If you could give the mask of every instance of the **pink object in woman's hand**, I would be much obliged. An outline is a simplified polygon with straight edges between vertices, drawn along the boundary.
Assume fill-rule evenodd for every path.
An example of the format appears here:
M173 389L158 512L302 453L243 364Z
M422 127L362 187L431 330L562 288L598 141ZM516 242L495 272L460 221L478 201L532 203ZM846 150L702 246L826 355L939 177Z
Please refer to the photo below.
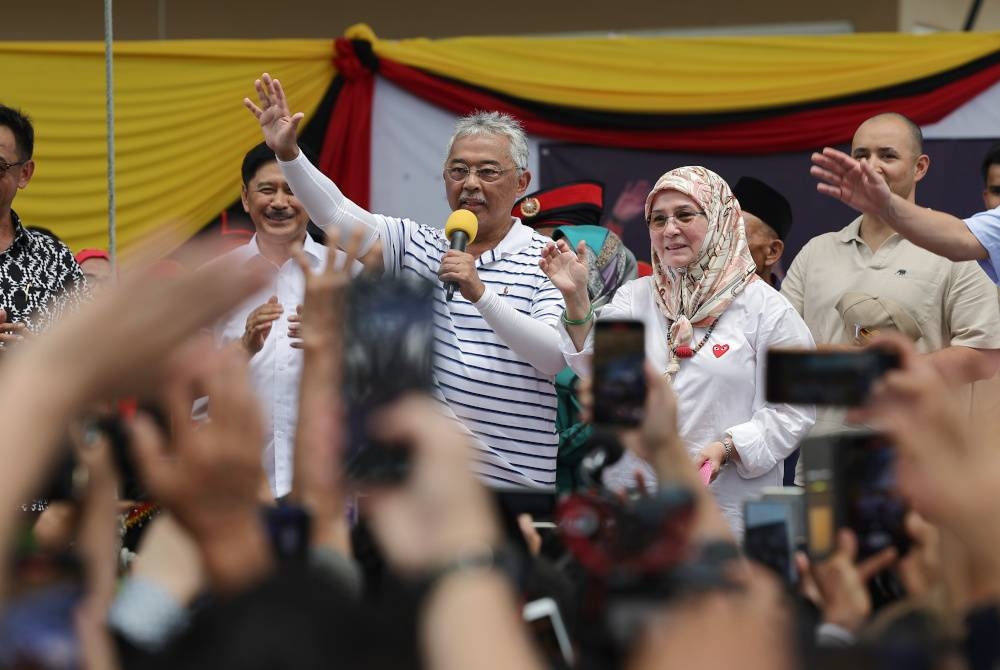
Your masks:
M712 463L710 460L706 460L702 465L699 470L699 474L702 481L705 486L708 486L710 484L712 477Z

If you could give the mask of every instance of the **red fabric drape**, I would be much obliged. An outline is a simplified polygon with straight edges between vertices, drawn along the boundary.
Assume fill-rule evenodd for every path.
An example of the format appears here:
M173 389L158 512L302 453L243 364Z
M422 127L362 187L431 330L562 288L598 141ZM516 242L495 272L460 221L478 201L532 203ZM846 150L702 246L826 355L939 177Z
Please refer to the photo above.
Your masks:
M336 86L340 87L325 133L318 167L337 184L345 195L365 209L370 205L371 118L375 68L388 80L424 100L456 114L467 114L476 110L497 110L509 113L520 119L529 133L576 143L615 147L748 155L807 150L848 142L859 124L874 114L886 111L902 112L921 126L938 120L1000 80L1000 63L994 63L929 90L858 102L832 102L828 107L794 111L776 109L772 115L747 121L732 121L691 128L629 129L625 121L621 127L591 127L559 119L558 109L538 111L507 97L465 85L383 58L375 64L373 54L366 54L367 62L362 62L352 41L342 37L335 41Z
M335 56L334 61L341 87L325 135L319 160L319 169L334 181L345 195L359 205L368 209L370 197L371 126L372 101L374 90L374 73L359 60L352 42L345 38L338 38L335 42Z
M389 80L420 98L457 114L465 114L481 109L505 111L520 119L529 133L578 143L617 147L733 154L757 154L807 150L849 141L858 125L872 115L885 111L900 111L921 125L937 121L1000 79L1000 64L996 64L929 92L915 95L781 114L769 118L689 129L641 130L594 128L566 125L544 118L505 99L432 76L422 71L385 59L380 59L379 72Z

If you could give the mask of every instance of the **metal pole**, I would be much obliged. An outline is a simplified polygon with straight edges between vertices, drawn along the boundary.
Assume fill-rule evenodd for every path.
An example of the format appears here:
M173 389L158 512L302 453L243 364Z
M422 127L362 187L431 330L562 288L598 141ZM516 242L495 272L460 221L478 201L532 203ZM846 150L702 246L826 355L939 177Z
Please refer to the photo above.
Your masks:
M963 31L971 31L973 30L981 8L982 0L973 0L972 4L970 8L963 26Z
M105 36L106 111L107 155L108 205L108 251L113 269L117 267L116 228L115 141L113 62L113 23L112 0L104 0Z

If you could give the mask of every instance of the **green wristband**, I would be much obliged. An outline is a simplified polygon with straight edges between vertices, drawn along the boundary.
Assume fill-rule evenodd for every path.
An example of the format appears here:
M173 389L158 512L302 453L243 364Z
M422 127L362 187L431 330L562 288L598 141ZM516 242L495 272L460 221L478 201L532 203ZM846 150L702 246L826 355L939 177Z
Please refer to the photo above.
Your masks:
M568 326L578 326L583 325L591 321L594 317L595 313L593 305L591 302L587 315L581 319L569 319L565 309L564 310L561 316L562 323Z

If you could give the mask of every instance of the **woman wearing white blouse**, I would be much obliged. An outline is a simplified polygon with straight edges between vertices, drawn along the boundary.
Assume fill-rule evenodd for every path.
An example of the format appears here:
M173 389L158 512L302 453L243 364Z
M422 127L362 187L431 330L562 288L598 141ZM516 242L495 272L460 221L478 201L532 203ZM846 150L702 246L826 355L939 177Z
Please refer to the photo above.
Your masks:
M748 248L740 207L726 182L710 170L698 166L678 168L662 175L646 199L645 211L652 249L653 275L625 283L597 317L603 319L635 319L645 322L646 358L671 379L678 398L678 429L697 467L711 461L713 493L737 537L743 536L742 504L766 486L781 486L784 461L813 424L816 415L813 407L766 403L764 383L765 359L768 348L812 348L815 344L805 324L785 298L755 275L755 265ZM546 247L540 265L565 298L564 349L568 363L582 376L588 376L594 314L587 292L586 258L561 241ZM637 456L629 453L607 473L606 483L619 489L635 484L635 470L641 470L647 481L652 481L652 469Z

